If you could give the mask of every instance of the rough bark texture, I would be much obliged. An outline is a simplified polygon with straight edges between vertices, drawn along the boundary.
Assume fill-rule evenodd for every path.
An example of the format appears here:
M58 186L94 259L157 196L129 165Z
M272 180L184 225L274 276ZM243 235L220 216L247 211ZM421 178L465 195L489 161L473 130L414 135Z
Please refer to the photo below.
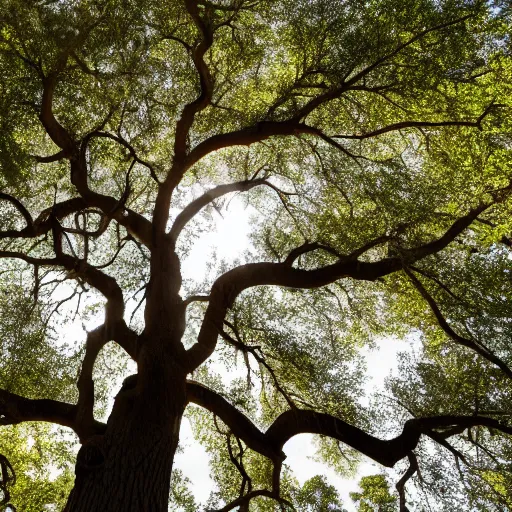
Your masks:
M135 375L127 379L118 395L104 435L91 437L81 448L77 457L75 486L68 500L65 512L167 511L170 480L174 455L178 444L181 419L185 406L185 379L183 373L176 374L156 376L153 383L148 379ZM167 380L166 386L160 387L161 377Z

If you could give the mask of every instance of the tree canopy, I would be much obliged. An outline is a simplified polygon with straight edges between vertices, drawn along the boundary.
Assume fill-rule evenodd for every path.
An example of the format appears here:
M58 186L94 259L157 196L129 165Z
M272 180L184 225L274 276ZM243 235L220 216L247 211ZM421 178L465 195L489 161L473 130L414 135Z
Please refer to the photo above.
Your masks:
M380 464L397 487L393 496L383 475L362 479L359 510L511 510L512 295L512 169L511 165L512 9L507 1L459 0L82 0L3 0L0 6L0 368L0 500L3 509L89 511L239 510L343 510L337 491L320 475L299 486L282 448L296 434L317 434L318 456L342 474L353 474L364 456ZM185 275L182 269L198 241L215 229L217 215L229 217L233 200L251 212L250 241L245 251L224 260L202 253L207 270ZM218 487L207 504L197 504L182 473L172 469L183 413L210 455L212 477ZM366 383L372 371L361 354L381 340L407 339L413 348L400 355L397 372L386 380L386 389L372 395ZM70 326L87 329L79 341Z

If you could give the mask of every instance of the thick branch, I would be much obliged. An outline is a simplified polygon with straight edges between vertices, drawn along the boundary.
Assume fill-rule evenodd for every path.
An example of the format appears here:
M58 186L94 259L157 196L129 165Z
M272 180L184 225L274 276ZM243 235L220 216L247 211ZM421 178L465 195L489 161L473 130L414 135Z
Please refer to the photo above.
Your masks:
M406 421L401 435L389 440L381 440L340 419L328 414L296 408L282 413L264 434L244 415L217 393L202 385L192 381L187 381L188 400L207 409L220 418L236 436L243 440L250 448L276 461L282 460L282 448L293 436L305 433L324 435L345 443L384 466L393 467L395 463L407 456L416 447L422 433L435 438L444 439L443 435L438 435L435 429L447 430L456 427L482 426L493 429L512 435L512 428L492 418L477 416L458 416L452 415L417 418Z
M93 412L94 402L94 391L93 370L96 359L100 351L107 341L106 326L102 325L87 334L85 355L82 364L80 373L77 384L79 395L77 405L77 409L76 420L80 428L87 428L94 420Z
M57 220L61 220L71 214L76 213L88 207L82 198L73 198L68 200L58 203L42 211L37 218L33 221L27 210L27 216L24 216L27 221L27 226L20 230L8 230L0 232L0 238L34 238L47 233L52 229L52 217Z
M121 225L125 227L130 234L139 240L149 248L151 244L151 232L152 234L151 222L141 215L132 210L127 208L125 204L127 197L122 197L119 201L113 197L95 192L89 188L87 172L86 154L87 144L89 139L84 139L80 153L80 158L71 160L71 181L87 205L91 207L99 208L109 219L113 218Z
M91 435L103 433L106 427L103 423L94 421L90 424L88 432L81 430L76 420L77 406L53 400L43 399L28 399L10 392L4 390L0 390L0 425L12 425L27 421L37 421L50 422L71 428L78 434L81 439Z
M209 153L225 147L240 145L249 145L266 139L273 136L284 136L305 133L326 138L324 134L316 128L308 126L300 121L320 106L340 97L346 92L352 89L361 89L356 84L374 70L429 33L441 30L463 22L472 16L468 15L463 17L440 24L422 31L412 37L356 74L348 80L318 96L310 101L287 120L279 122L275 121L262 121L250 127L228 133L212 136L198 145L190 154L187 160L187 168ZM483 118L487 115L489 108L477 121L445 121L440 123L407 121L394 124L367 134L347 136L344 138L353 138L358 139L372 137L390 131L414 126L418 127L458 125L463 126L474 126L479 127ZM339 149L344 150L341 146ZM332 141L332 137L328 138Z
M265 437L270 444L276 447L282 447L292 437L301 433L310 433L324 435L331 437L345 443L384 466L391 467L415 448L422 434L429 435L435 429L443 429L455 426L466 427L481 425L512 435L512 428L507 426L492 418L476 416L437 416L425 418L417 418L409 420L405 423L402 433L394 439L384 441L371 436L360 429L330 415L307 410L290 410L278 417L267 431Z
M77 279L81 279L102 293L107 300L105 307L105 320L103 325L87 334L86 351L77 385L78 385L79 395L77 406L73 408L73 427L80 437L94 430L95 421L93 416L94 394L93 367L98 354L102 347L110 340L114 340L127 351L132 358L136 359L137 337L135 332L128 328L124 320L124 301L122 291L115 279L88 264L85 260L80 260L60 252L54 259L42 259L32 258L20 253L0 251L0 257L15 257L37 266L46 265L59 266L68 270L68 276Z
M195 116L197 113L207 107L211 100L213 89L213 80L207 65L204 60L204 56L213 43L213 31L207 20L202 19L196 0L185 0L185 6L194 23L202 35L202 39L199 43L192 51L192 59L199 76L201 92L197 98L192 102L186 105L177 124L175 138L175 157L179 160L183 159L187 150L187 138Z
M235 436L244 440L248 447L266 456L272 460L284 460L285 456L281 449L276 450L266 442L265 435L242 413L235 408L225 399L219 394L205 386L195 381L187 380L187 396L189 401L208 410L220 418L230 429Z
M59 157L69 158L71 163L71 181L75 186L85 202L87 206L100 208L107 217L115 218L117 222L125 227L135 237L149 247L151 239L151 223L142 216L120 204L115 198L92 191L88 185L86 155L87 146L91 136L86 137L80 148L79 145L56 119L53 113L53 98L57 81L58 73L56 72L43 80L43 98L40 119L46 131L55 144L63 151L58 153ZM63 56L63 62L68 58Z
M41 110L39 117L46 131L52 140L64 153L66 157L70 157L76 152L77 148L76 143L64 127L58 122L53 113L53 99L55 90L57 83L58 73L54 72L47 77L43 79L43 90Z
M209 357L215 348L218 335L221 331L226 312L233 304L237 296L244 290L255 286L268 285L307 289L321 287L343 278L372 281L402 269L404 264L410 264L443 249L465 230L478 215L494 203L486 203L477 207L464 216L456 220L440 238L415 248L401 250L400 256L384 258L373 262L358 261L357 256L362 252L357 250L350 255L341 257L333 264L311 270L296 269L287 263L251 263L237 267L225 273L216 280L211 290L209 304L198 337L198 342L188 350L188 371L193 371Z
M187 158L186 163L187 167L191 167L195 163L208 154L214 151L227 147L242 145L248 146L254 143L262 141L274 136L286 136L304 134L318 135L316 130L302 123L294 121L285 121L281 122L269 121L264 121L243 129L231 132L215 135L202 142L193 149Z

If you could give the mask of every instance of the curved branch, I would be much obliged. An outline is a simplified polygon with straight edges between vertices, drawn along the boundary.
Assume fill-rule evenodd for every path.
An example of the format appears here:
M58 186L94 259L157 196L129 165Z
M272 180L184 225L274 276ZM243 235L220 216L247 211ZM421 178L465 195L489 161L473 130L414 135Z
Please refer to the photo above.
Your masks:
M8 391L0 389L0 425L12 425L27 421L37 421L48 422L58 424L72 429L83 439L91 435L99 434L103 433L106 427L102 422L94 421L89 425L87 430L81 429L76 420L77 406L59 401L46 399L29 399Z
M266 456L272 460L284 460L285 456L281 449L275 450L273 446L267 443L265 436L246 416L235 408L225 399L219 394L207 387L197 382L191 380L187 380L187 397L189 401L206 409L218 416L230 429L235 436L241 438L246 444L250 448Z
M161 183L157 176L153 165L143 159L139 158L135 150L132 145L121 136L117 136L107 132L97 131L92 132L86 137L87 141L95 137L103 138L107 138L116 142L122 146L127 149L134 162L138 163L148 169L152 178L157 184Z
M283 263L290 266L302 255L318 250L322 250L338 258L344 258L340 253L328 246L326 246L316 242L312 243L307 242L302 245L294 249L290 252L286 258Z
M44 209L35 220L31 219L29 224L27 216L27 226L21 230L9 230L0 232L0 238L35 238L49 232L52 228L52 222L54 219L61 220L74 213L77 213L87 208L87 203L80 197L66 200L55 204L51 207Z
M52 155L45 156L33 155L33 158L39 163L51 163L62 160L62 159L66 158L66 152L62 150Z
M256 179L252 180L247 180L218 186L208 191L187 205L176 218L168 235L174 244L187 223L204 207L216 199L231 192L245 192L257 186L268 184L265 179Z
M418 462L415 454L412 452L408 454L409 464L408 468L404 474L396 484L396 488L399 495L399 512L410 512L406 504L405 489L405 485L410 478L418 471Z
M207 107L211 101L213 90L213 80L210 72L204 60L204 56L213 44L213 31L208 20L205 21L201 16L197 0L185 0L185 6L194 23L202 36L202 39L196 47L191 52L193 61L199 77L201 91L198 97L193 101L185 106L176 127L174 151L176 159L180 160L185 157L187 149L187 138L196 114Z
M437 441L444 440L444 436L434 429L446 430L455 427L466 428L476 426L482 426L512 435L512 428L492 418L477 416L465 416L449 415L410 419L405 424L401 434L391 440L381 440L334 416L309 410L295 408L282 413L264 434L247 417L216 392L196 382L188 380L187 385L188 400L207 409L220 418L231 430L234 434L246 443L248 447L278 462L283 460L282 448L292 437L304 433L324 435L344 443L386 467L393 467L398 461L407 456L417 446L421 435L427 435ZM460 432L460 429L452 431Z
M42 103L39 118L49 136L52 140L62 151L62 156L68 158L77 152L77 146L76 142L62 125L56 119L53 112L53 99L58 77L58 70L43 79L43 88ZM58 67L63 67L68 57L62 56L62 62L60 62Z
M139 240L149 248L151 245L152 226L150 221L138 213L125 206L126 198L124 193L120 200L118 200L111 196L98 193L90 189L88 183L86 156L85 158L88 140L87 137L82 144L80 154L80 158L71 160L71 181L83 199L87 206L99 208L105 214L108 219L113 218L121 225L125 227L130 234Z
M116 341L132 358L136 359L137 343L137 334L127 326L123 317L125 308L122 290L115 279L90 265L84 260L80 260L60 252L54 259L42 259L32 258L20 253L0 251L0 257L15 257L37 266L46 265L60 266L68 270L68 276L77 279L81 279L102 293L107 300L105 307L105 320L103 325L88 333L87 338L85 355L77 385L79 392L78 404L73 410L73 427L82 438L84 432L90 432L95 424L93 413L94 399L93 367L98 354L102 347L110 340Z
M441 329L454 341L458 344L468 348L479 354L488 361L497 366L512 380L512 370L508 367L506 363L488 349L482 347L472 340L459 335L451 327L443 315L434 299L428 292L423 285L413 273L405 266L404 271L414 286L427 303L432 311Z
M52 140L63 152L58 155L70 159L71 167L71 181L88 206L100 208L107 216L115 218L117 222L125 227L134 236L149 247L151 242L151 223L141 215L127 208L119 208L119 203L115 198L92 191L88 185L86 160L85 156L89 137L85 138L80 147L67 131L56 119L53 113L53 98L58 76L58 70L43 80L43 95L40 119L45 129ZM63 68L68 55L63 55L59 66Z
M405 121L391 124L375 130L356 135L344 135L340 134L331 136L331 138L350 139L361 140L378 136L383 134L408 128L424 128L433 127L456 126L464 126L481 128L481 122L483 119L482 115L475 121L444 121L434 122L412 121ZM483 116L488 114L489 110L487 108Z
M196 343L187 352L187 371L191 372L206 360L213 352L227 312L241 292L252 287L266 285L308 289L321 287L343 278L373 281L402 269L404 265L413 263L424 257L438 252L443 249L467 228L480 213L495 203L491 202L478 206L454 222L440 238L417 247L401 250L399 256L386 258L371 262L361 261L356 259L363 249L374 245L374 241L349 255L340 257L336 263L312 270L295 268L287 263L275 263L267 262L246 264L228 271L217 279L211 289L210 299ZM495 202L505 199L500 195ZM505 188L509 194L511 186Z
M284 121L262 121L250 127L227 133L215 135L207 139L194 148L187 158L187 167L191 166L209 153L225 147L240 145L249 145L266 139L273 136L295 135L303 133L319 136L331 144L335 143L332 137L327 136L317 128L308 126L300 121L320 106L338 98L351 89L361 89L356 84L374 70L415 42L431 32L438 31L463 22L473 16L467 15L460 18L453 20L425 29L412 37L356 74L350 79L314 98L301 108L291 117ZM440 123L418 122L410 121L394 124L367 134L343 136L338 137L359 139L376 136L386 132L414 126L420 127L452 125L480 127L483 119L489 112L491 107L488 107L476 121L447 121ZM342 146L336 145L341 151L348 152ZM347 154L352 157L355 155Z
M9 194L2 192L0 192L0 198L9 202L14 205L21 214L27 223L27 227L33 224L32 216L25 207L18 199L14 197Z
M186 166L189 168L209 153L228 147L242 145L248 146L257 142L260 142L274 136L285 136L305 134L317 135L317 130L297 121L290 120L288 121L263 121L246 128L212 136L199 144L191 151L186 160Z

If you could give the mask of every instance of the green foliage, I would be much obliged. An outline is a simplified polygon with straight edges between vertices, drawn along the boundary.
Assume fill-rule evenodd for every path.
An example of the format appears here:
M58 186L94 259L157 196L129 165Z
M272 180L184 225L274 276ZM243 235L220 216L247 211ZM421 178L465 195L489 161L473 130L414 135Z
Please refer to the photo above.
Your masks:
M319 476L315 476L305 482L299 490L294 493L294 502L298 510L306 512L325 512L329 511L338 512L345 512L342 508L342 503L339 498L335 487L327 483L325 477Z
M397 498L389 493L389 485L384 475L374 475L362 477L358 485L363 489L359 492L350 493L351 499L358 504L358 512L392 512L397 510L396 506Z
M169 499L169 511L179 510L181 512L195 512L198 508L198 506L191 491L189 490L190 480L182 474L180 470L174 469L171 480L171 489Z
M243 199L252 213L250 247L234 262L210 261L206 280L185 279L182 294L208 293L214 279L237 264L265 261L285 261L291 250L309 242L321 247L297 258L292 266L305 270L327 267L356 253L361 264L399 257L406 268L408 250L436 240L471 209L495 199L512 180L512 84L511 7L507 1L439 0L314 0L204 1L196 3L200 18L216 34L204 58L213 85L209 105L196 113L185 146L190 151L211 137L235 131L261 134L270 123L293 123L291 134L263 137L260 143L219 148L193 164L172 194L171 219L194 198L215 186L265 176L270 185L252 189ZM87 142L88 186L96 193L127 199L122 205L152 219L156 197L175 157L175 135L184 107L200 99L205 84L192 57L203 36L183 2L151 0L4 0L0 7L0 192L16 196L39 224L51 217L53 205L76 196L67 159L43 162L59 150L40 121L44 81L56 79L52 108L56 119L75 141ZM340 279L317 290L258 287L243 292L229 311L214 357L192 376L219 392L263 430L292 405L333 415L379 436L398 433L410 417L483 414L510 422L512 389L509 378L494 364L454 341L406 273L398 271L377 280ZM76 402L75 382L84 349L66 338L76 315L84 322L103 312L102 301L78 274L0 260L0 388L25 396ZM510 199L488 208L446 247L407 269L415 275L456 334L470 339L512 367L512 293L510 287L512 212ZM454 444L468 462L455 478L446 460L446 449L424 440L417 449L422 478L411 481L419 498L437 510L505 510L511 508L510 439L479 426L452 435ZM19 511L62 506L71 481L72 446L63 435L49 428L30 425L3 429L0 448L16 468L19 480L13 491ZM63 250L116 278L127 300L127 319L138 333L143 330L143 303L150 272L149 251L121 225L112 221L99 238L79 235L80 221L92 232L101 229L100 214L92 208L81 219L71 215L60 221L67 234ZM238 442L221 421L202 410L188 408L195 434L212 458L212 476L218 488L209 505L221 506L252 486L259 489L272 487L270 461ZM400 355L399 371L386 384L386 403L365 408L367 370L361 351L383 336L413 340L416 350ZM317 476L300 487L287 467L282 474L282 493L299 511L341 510L342 505L331 484ZM94 369L97 418L103 416L129 365L120 348L104 347ZM215 227L215 212L228 212L231 196L211 203L188 225L176 248L183 260L192 252L195 241ZM361 479L362 492L351 495L361 511L397 509L383 474ZM329 438L317 439L318 457L346 477L356 472L359 454ZM34 239L0 237L1 249L43 259L55 256L50 232ZM171 506L188 512L199 508L182 473L173 473ZM0 201L0 233L23 229L27 221L11 201ZM205 311L204 303L189 307L185 344L195 343ZM251 510L270 511L279 507L272 499L260 498L251 503ZM234 466L235 459L249 478Z
M11 493L11 502L15 505L17 510L32 512L41 512L41 510L61 510L64 506L74 481L74 457L73 448L75 441L57 429L46 424L36 423L26 423L18 426L2 427L2 435L0 441L0 452L7 457L15 470L16 482L10 489Z
M75 396L74 382L78 363L73 364L73 354L70 354L69 346L64 345L56 346L50 332L45 327L41 309L21 286L4 284L0 297L0 335L2 342L0 353L0 387L8 391L21 394L29 398L51 398L72 401Z

